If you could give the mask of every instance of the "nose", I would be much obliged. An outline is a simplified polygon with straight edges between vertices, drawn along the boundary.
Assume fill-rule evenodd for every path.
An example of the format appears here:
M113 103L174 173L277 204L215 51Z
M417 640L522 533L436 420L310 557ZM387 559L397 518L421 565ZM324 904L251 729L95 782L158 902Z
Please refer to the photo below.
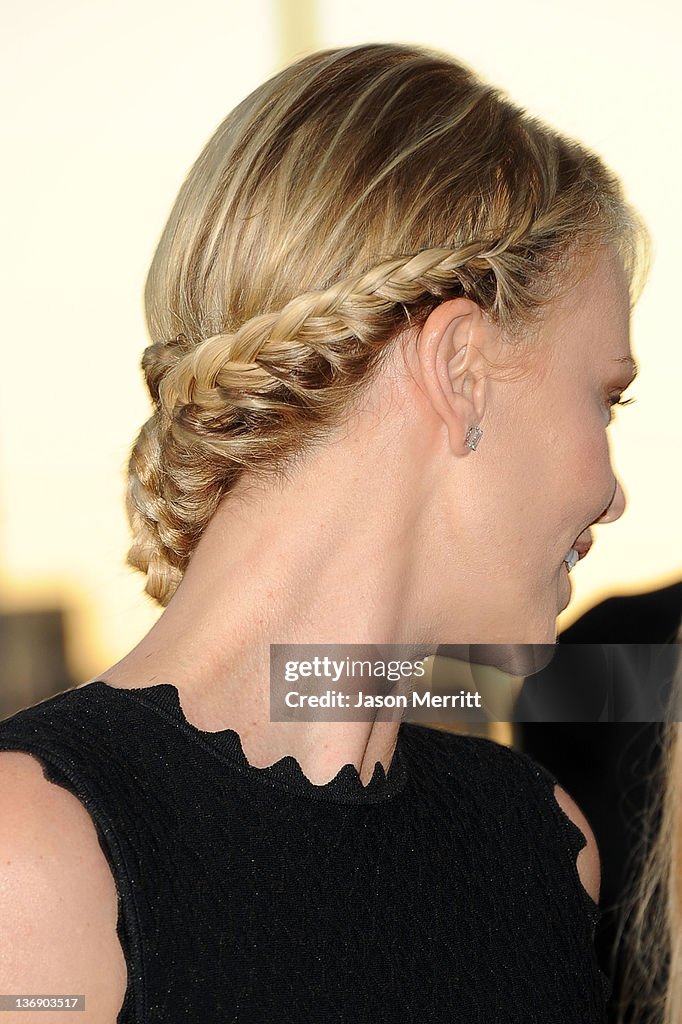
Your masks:
M626 506L626 499L620 481L617 480L613 497L608 507L595 523L600 524L604 524L616 521L622 516Z

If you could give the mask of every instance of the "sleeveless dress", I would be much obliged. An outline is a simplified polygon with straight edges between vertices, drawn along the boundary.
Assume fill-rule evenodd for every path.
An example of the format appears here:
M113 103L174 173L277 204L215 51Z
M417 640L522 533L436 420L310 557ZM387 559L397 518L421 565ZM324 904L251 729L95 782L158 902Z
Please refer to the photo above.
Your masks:
M553 794L554 776L524 754L483 738L455 734L403 721L388 773L377 760L371 782L364 787L356 768L348 763L325 785L312 784L292 755L262 769L248 764L237 731L203 732L185 719L176 687L169 683L124 690L98 680L57 694L0 722L0 750L28 751L41 761L45 777L73 793L90 813L118 892L118 934L128 967L128 985L117 1024L445 1024L604 1024L610 983L599 967L593 941L600 910L581 884L575 859L586 838L560 807Z

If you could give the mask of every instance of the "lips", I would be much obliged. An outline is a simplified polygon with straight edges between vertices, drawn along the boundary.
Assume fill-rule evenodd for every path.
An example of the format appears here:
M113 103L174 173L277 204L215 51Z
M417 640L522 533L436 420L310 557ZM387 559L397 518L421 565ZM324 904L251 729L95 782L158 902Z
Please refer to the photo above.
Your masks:
M584 540L578 540L573 544L574 549L578 552L579 560L583 558L587 554L591 547L593 542L591 536Z

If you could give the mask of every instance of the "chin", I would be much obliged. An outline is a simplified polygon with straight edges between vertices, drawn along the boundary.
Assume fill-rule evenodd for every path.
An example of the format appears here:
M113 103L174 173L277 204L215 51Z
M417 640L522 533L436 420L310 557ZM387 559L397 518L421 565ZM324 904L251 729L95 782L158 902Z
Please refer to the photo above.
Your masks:
M572 582L565 563L563 561L559 573L559 600L560 610L564 610L570 602L572 595Z
M555 653L556 639L556 629L550 629L546 639L514 645L508 645L505 653L504 664L499 666L505 671L513 675L526 677L540 671L550 663Z
M531 658L537 661L551 660L558 638L558 623L559 615L569 600L565 600L560 585L554 593L550 590L546 591L546 599L541 603L537 603L534 610L538 613L534 616L529 615L524 627L519 631L519 635L527 637L522 646L527 649Z

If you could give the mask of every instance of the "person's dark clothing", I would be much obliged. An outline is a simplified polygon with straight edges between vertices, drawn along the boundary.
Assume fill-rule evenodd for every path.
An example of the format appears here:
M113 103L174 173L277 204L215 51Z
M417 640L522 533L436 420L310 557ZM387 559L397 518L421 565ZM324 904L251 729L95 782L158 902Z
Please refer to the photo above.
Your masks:
M491 741L402 722L388 774L379 761L367 788L349 763L327 785L313 785L291 755L264 769L248 764L236 731L203 732L186 721L175 686L168 683L137 689L118 689L98 681L59 694L0 722L0 750L28 751L41 761L47 779L71 791L89 811L115 881L119 899L118 933L128 966L128 987L118 1024L209 1024L285 1022L335 1024L603 1024L609 984L598 964L592 938L600 912L582 885L575 860L586 839L555 801L553 775L526 755Z

